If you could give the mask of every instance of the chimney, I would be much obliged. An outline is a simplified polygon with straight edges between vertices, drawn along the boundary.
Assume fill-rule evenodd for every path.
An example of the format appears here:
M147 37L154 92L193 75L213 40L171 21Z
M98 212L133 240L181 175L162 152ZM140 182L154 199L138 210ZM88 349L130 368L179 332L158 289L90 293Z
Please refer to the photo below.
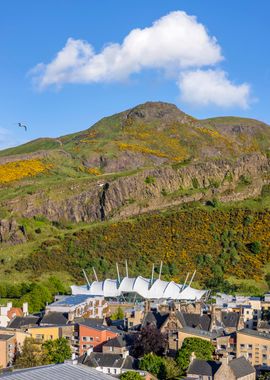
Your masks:
M8 302L7 305L8 312L12 307L12 302Z
M68 322L70 322L74 321L74 312L68 312Z
M190 358L190 365L192 363L195 358L196 360L196 357L195 352L192 352Z
M90 355L93 351L93 346L92 348L88 348L86 352L87 356L91 356Z
M23 310L23 315L26 316L28 315L28 302L24 302L26 303L23 303L22 312Z

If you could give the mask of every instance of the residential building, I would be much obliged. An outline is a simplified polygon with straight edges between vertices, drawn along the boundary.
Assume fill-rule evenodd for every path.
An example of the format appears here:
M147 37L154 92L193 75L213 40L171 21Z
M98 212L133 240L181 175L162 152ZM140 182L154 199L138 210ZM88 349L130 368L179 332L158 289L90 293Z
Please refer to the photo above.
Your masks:
M93 367L97 370L106 374L111 374L115 376L122 374L123 372L130 371L134 370L134 371L138 370L138 360L128 355L122 355L114 353L106 353L92 352L88 354L84 355L79 361L83 364L87 366Z
M56 301L46 307L45 314L53 312L62 313L66 314L69 321L71 321L75 318L81 317L94 318L103 318L104 310L107 306L107 302L105 301L103 296L95 296L80 294L81 295L59 296L56 297Z
M16 317L22 317L28 315L28 303L24 303L22 308L17 307L13 307L12 302L8 302L6 306L1 305L0 308L0 327L7 327L10 322Z
M78 323L79 343L79 355L82 355L90 349L97 351L101 351L104 343L111 339L115 338L121 331L114 327L113 326L109 327L103 324L103 320L85 319Z
M109 340L105 343L103 344L102 348L102 352L105 353L113 353L118 354L124 356L128 355L130 349L134 341L134 337L131 335L126 334L124 335L120 335L114 338Z
M220 362L214 361L208 360L210 361L200 360L192 357L191 362L187 371L187 375L189 379L210 380L222 380L226 379L231 380L256 380L256 373L255 369L244 357L233 359L230 361L226 358Z
M244 356L254 366L259 366L270 367L270 335L268 334L249 329L244 329L237 332L237 348L236 353L238 357Z
M16 351L16 339L14 334L1 334L0 332L0 369L1 367L5 368L12 365L15 357Z

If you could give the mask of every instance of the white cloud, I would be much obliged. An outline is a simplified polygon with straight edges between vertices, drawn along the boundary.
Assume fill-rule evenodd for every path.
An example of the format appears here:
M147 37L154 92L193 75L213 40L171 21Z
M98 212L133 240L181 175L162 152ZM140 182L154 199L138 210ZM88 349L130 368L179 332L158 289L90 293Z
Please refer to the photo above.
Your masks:
M230 107L237 106L243 108L247 108L250 101L250 86L246 83L238 85L232 83L228 78L228 74L221 70L198 70L194 71L181 72L178 84L181 91L181 99L185 102L195 105L199 105L203 106L214 105L224 107Z
M152 26L144 29L134 29L126 36L122 44L111 43L104 47L100 53L95 53L93 48L88 42L69 38L63 48L49 64L39 64L33 69L32 73L39 87L44 88L50 85L56 85L60 86L65 83L84 83L125 80L133 73L137 73L146 68L153 68L177 71L188 68L215 64L222 60L221 49L214 37L209 36L205 28L194 16L190 16L181 11L175 11L154 22Z
M177 11L168 14L154 22L152 26L142 29L133 29L124 39L122 44L116 43L107 44L99 53L95 52L93 46L86 41L69 38L63 48L58 52L53 60L49 64L40 63L31 70L31 74L38 88L43 89L52 85L59 87L66 83L90 83L123 81L129 78L133 73L138 73L144 69L160 69L172 79L180 78L177 83L181 93L181 99L186 102L201 106L214 105L225 107L238 106L244 108L248 106L250 99L250 87L246 83L238 85L232 83L225 72L219 69L211 69L223 60L221 48L214 37L210 36L204 25L198 22L195 16L191 16L182 11Z

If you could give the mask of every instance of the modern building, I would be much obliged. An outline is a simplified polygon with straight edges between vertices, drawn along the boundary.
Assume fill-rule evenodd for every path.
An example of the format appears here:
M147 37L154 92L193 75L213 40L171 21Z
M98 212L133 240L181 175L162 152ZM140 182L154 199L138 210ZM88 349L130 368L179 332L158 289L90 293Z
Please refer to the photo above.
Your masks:
M62 313L67 315L70 322L75 318L84 316L90 318L102 318L104 309L107 305L102 295L98 295L76 294L78 295L64 296L57 296L56 301L47 306L45 310L45 315L51 313Z
M71 286L72 294L77 295L82 294L96 296L102 296L106 298L121 298L126 299L130 298L135 299L158 299L185 300L193 300L191 301L199 300L208 294L208 291L195 289L190 286L191 280L189 285L183 284L178 284L173 281L170 282L161 280L160 278L154 280L154 279L145 278L140 276L133 278L127 276L122 279L107 279L103 281L95 281L84 286Z
M237 347L236 351L237 357L244 356L254 366L262 366L270 369L270 334L262 333L255 330L248 329L244 329L237 332Z

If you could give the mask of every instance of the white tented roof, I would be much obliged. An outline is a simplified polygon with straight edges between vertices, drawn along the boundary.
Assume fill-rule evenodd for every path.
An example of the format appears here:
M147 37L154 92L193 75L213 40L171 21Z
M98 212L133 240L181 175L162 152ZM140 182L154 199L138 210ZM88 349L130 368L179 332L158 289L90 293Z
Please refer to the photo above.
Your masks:
M135 278L124 277L121 281L111 279L107 279L103 281L95 281L90 284L90 287L84 286L71 286L72 294L89 294L93 296L118 297L123 293L136 293L146 299L161 299L184 300L199 300L206 294L207 290L200 290L178 284L172 281L170 282L159 279L154 280L152 284L150 279L139 276Z

